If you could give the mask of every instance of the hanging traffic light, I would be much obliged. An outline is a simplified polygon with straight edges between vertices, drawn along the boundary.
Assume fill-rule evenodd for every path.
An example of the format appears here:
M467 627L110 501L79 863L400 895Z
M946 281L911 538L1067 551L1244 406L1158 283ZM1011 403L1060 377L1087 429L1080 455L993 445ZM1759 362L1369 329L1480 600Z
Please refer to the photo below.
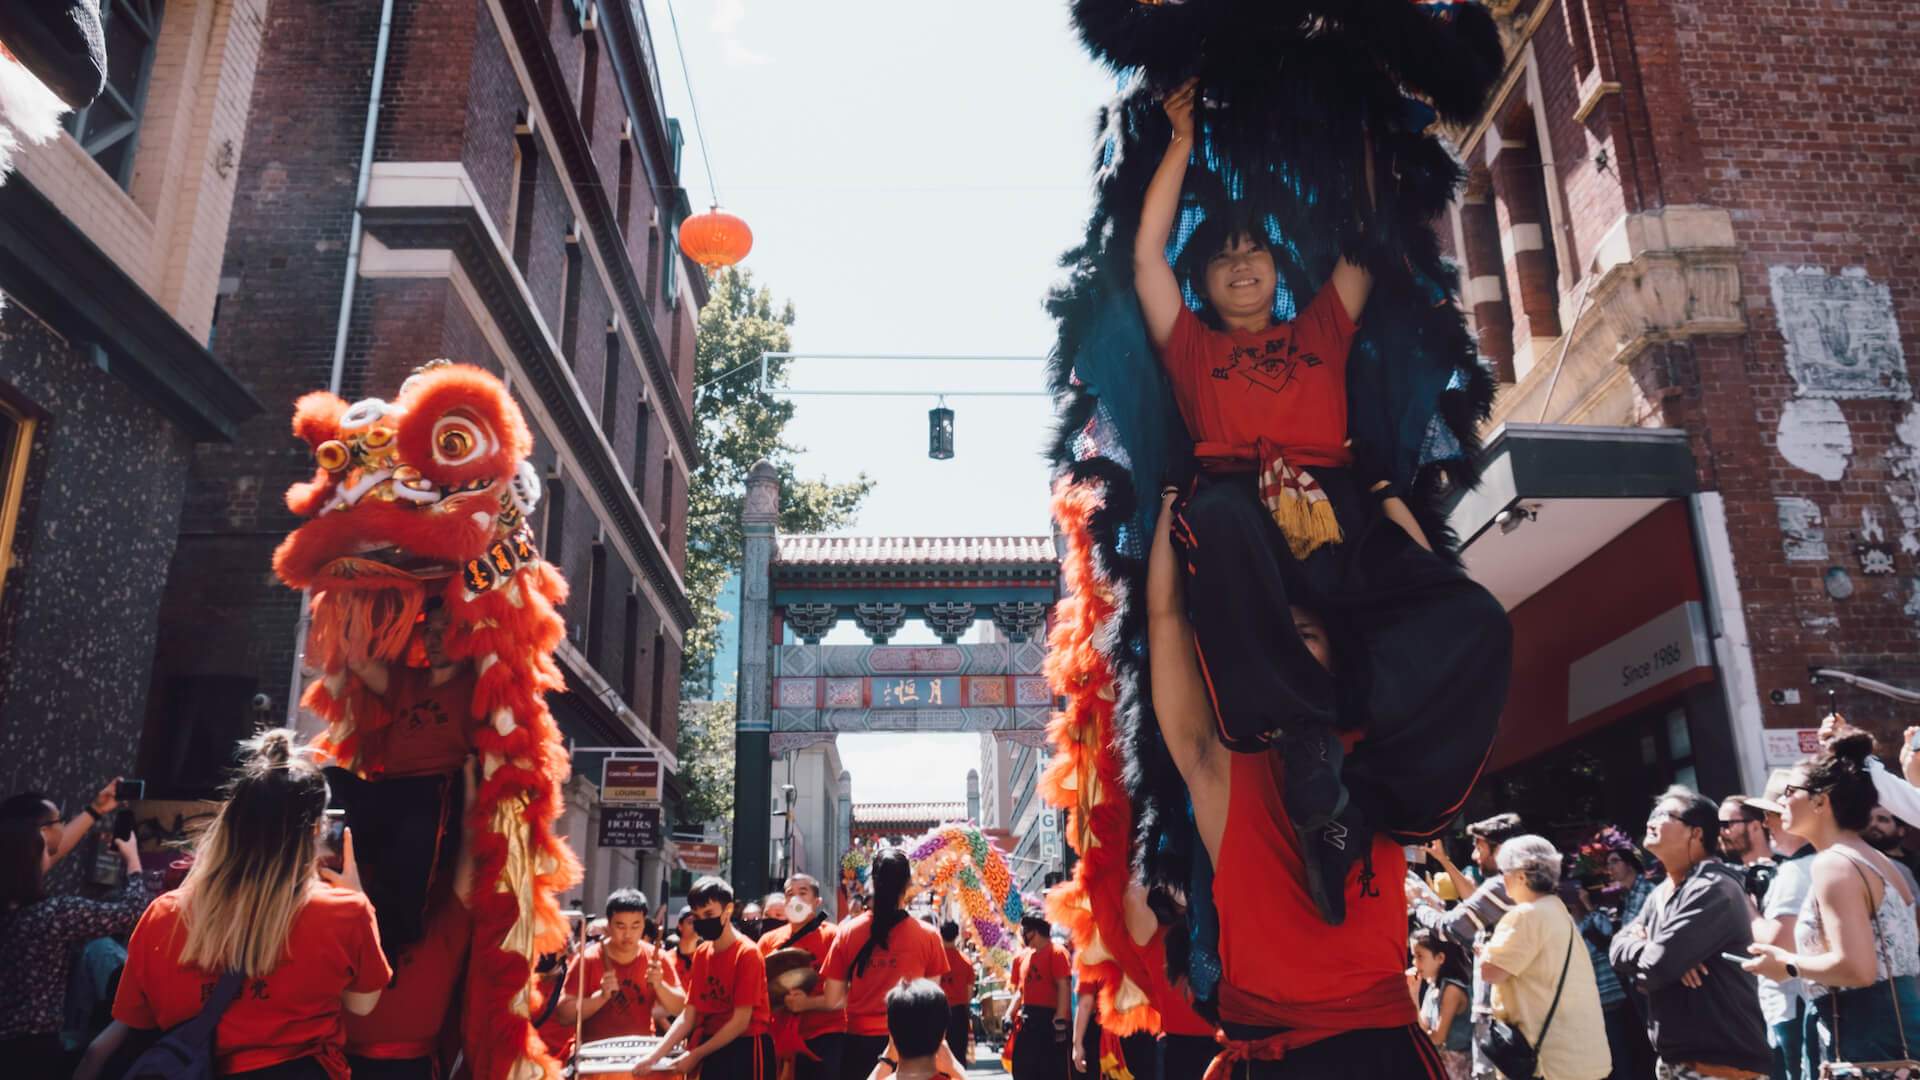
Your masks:
M938 405L929 411L929 457L935 460L951 460L954 455L954 410L945 406L943 397Z

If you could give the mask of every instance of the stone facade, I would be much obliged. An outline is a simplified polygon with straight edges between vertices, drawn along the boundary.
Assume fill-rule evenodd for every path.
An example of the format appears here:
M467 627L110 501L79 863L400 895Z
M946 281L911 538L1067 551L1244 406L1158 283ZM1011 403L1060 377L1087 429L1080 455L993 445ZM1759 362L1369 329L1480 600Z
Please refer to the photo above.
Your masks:
M1910 166L1920 153L1920 106L1903 71L1920 51L1920 29L1901 0L1773 6L1686 0L1524 0L1501 5L1511 60L1507 79L1478 123L1453 134L1471 174L1466 193L1440 231L1461 259L1464 291L1485 352L1506 381L1493 420L1680 428L1690 435L1702 489L1724 500L1724 535L1703 542L1728 554L1752 669L1741 692L1756 702L1764 728L1813 727L1825 696L1806 690L1810 665L1840 668L1908 686L1920 685L1920 414L1912 399L1915 334L1920 333L1920 180ZM1850 718L1888 737L1911 720L1885 699L1850 691L1840 699Z

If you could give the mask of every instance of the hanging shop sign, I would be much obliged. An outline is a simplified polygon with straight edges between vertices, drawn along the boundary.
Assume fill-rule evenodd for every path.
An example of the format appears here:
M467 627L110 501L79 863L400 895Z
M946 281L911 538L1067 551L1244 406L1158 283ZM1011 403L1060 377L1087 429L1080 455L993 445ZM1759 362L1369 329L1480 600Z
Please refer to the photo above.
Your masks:
M1570 664L1568 672L1568 723L1572 723L1651 691L1679 675L1713 664L1707 634L1704 612L1699 601L1689 601L1676 606Z
M657 806L608 806L603 804L600 811L598 846L605 848L635 849L649 851L661 848L664 832L661 808Z
M608 757L603 760L600 789L602 804L658 805L662 800L661 777L661 764L656 756L636 756Z
M681 869L691 873L714 873L720 869L721 857L721 846L717 843L708 843L681 841L676 841L676 859Z

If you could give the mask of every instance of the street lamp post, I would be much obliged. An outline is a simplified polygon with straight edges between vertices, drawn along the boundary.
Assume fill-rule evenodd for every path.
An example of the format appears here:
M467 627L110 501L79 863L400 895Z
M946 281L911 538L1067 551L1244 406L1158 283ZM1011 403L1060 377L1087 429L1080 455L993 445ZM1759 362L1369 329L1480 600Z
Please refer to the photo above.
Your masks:
M782 787L784 815L783 827L785 854L781 884L783 888L785 879L793 874L793 832L794 800L798 789L790 783Z

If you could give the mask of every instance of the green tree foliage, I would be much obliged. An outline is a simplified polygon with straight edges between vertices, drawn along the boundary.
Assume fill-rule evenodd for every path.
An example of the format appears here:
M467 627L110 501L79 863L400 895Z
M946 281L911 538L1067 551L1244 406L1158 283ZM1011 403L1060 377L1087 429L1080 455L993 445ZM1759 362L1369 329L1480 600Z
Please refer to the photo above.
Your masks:
M687 821L694 823L718 823L729 828L732 820L735 773L734 701L684 701L680 708L676 751L684 800L680 808Z
M792 303L777 305L766 287L755 287L751 272L729 268L717 274L697 327L695 385L701 387L694 413L701 461L690 477L685 581L695 618L685 637L682 670L684 699L712 698L715 679L713 664L722 616L717 603L722 588L739 563L743 546L740 519L747 473L758 460L765 458L779 470L782 486L779 528L787 533L825 532L850 522L874 483L863 474L848 483L797 479L792 458L800 449L784 441L782 432L794 413L794 402L764 392L757 374L762 353L791 351ZM786 360L768 361L768 385L783 386Z

